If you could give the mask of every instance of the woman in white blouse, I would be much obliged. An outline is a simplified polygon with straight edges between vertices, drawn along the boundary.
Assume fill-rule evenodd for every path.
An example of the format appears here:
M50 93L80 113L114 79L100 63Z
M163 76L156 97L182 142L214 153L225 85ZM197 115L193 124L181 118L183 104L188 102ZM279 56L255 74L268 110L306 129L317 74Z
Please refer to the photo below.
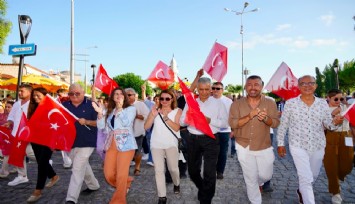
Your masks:
M126 196L132 180L129 176L129 172L130 162L133 158L137 146L133 132L133 124L136 114L136 109L129 104L127 95L122 88L115 88L112 92L108 101L107 112L106 116L102 115L102 107L98 107L93 101L93 105L98 114L97 126L100 130L106 128L109 134L105 142L105 147L106 153L104 163L104 174L108 183L116 188L116 190L111 198L110 203L114 204L118 203L122 204L126 204Z
M167 165L174 184L174 193L180 193L180 181L178 163L179 159L178 140L177 138L181 138L179 130L181 128L179 123L182 111L177 106L177 102L174 93L170 90L163 90L160 95L159 104L157 104L152 109L145 123L145 129L149 129L152 125L154 123L151 139L151 152L153 157L157 189L159 198L159 204L163 204L167 202L166 194L165 171L165 157L167 161Z

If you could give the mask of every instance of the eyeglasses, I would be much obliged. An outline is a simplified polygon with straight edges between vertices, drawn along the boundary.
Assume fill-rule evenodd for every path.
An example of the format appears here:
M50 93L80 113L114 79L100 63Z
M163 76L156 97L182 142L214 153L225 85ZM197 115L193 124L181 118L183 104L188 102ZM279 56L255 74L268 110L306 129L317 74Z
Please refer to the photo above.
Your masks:
M223 88L216 87L212 87L212 90L221 90Z
M68 95L71 96L76 96L77 97L81 95L79 92L69 92Z
M344 101L344 98L334 98L334 101L337 102L338 100L343 101Z
M136 95L134 94L127 94L128 97Z
M172 99L170 98L166 97L168 98L160 97L159 100L162 101L170 101Z
M308 86L313 86L317 83L313 82L301 82L300 85L301 86L303 87Z

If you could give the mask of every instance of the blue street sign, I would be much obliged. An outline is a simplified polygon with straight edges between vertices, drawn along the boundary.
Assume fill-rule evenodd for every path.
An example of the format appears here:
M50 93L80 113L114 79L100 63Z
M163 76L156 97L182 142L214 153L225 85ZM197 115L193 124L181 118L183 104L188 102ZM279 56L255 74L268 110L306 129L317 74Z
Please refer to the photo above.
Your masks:
M36 45L34 44L21 44L19 45L10 45L9 48L9 55L16 55L14 56L21 55L35 55L36 53Z

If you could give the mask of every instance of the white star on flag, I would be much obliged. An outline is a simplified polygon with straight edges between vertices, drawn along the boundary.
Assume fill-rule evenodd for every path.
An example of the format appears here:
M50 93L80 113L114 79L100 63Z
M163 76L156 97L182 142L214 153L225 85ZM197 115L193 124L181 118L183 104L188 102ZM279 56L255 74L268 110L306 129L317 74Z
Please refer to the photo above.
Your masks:
M17 148L20 148L21 144L21 141L19 141L17 145Z
M51 123L51 129L53 129L57 130L60 126L57 125L57 123L53 123L55 124Z
M10 144L10 141L8 140L4 140L5 143Z

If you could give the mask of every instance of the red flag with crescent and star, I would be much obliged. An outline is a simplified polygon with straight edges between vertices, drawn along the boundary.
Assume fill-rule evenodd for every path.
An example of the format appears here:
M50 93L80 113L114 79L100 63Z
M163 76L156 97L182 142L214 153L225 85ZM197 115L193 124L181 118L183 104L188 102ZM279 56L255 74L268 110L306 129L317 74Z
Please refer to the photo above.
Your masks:
M194 127L208 136L214 139L215 139L215 137L205 117L201 111L199 106L197 102L194 98L193 94L187 87L183 81L179 78L178 78L181 90L182 90L182 94L184 95L186 102L188 106L188 109L186 113L185 123L190 125Z
M29 142L23 140L22 138L28 137L29 133L30 135L30 130L27 123L28 123L26 116L22 111L22 116L20 121L16 135L12 140L11 149L9 157L8 163L18 167L24 167L24 161L26 154L26 149Z
M14 137L12 136L11 131L9 128L2 126L0 126L0 150L1 150L3 155L9 155L11 150L11 146Z
M170 69L168 65L161 61L159 61L149 76L147 80L152 82L153 83L158 87L163 90L169 89L168 88L169 86L174 83L174 73L172 69Z
M348 108L342 115L347 119L352 126L355 126L355 103L352 103Z
M204 64L202 68L214 79L219 82L221 82L227 72L227 57L228 51L227 47L224 46L216 42L215 42Z
M267 85L266 84L265 89L273 93L286 100L296 97L300 94L300 91L298 87L298 80L293 74L291 70L288 65L284 62L281 63L281 64L274 74L271 78Z
M77 117L75 116L62 105L50 96L46 95L44 99L41 101L28 123L28 125L30 128L30 133L28 137L23 139L27 141L46 146L50 147L51 149L55 149L67 151L70 151L76 137L76 131L75 124Z
M104 93L108 95L110 95L113 89L119 87L118 84L114 80L109 77L106 71L102 65L101 63L100 66L97 72L97 74L95 80L94 87L98 88L100 90Z

